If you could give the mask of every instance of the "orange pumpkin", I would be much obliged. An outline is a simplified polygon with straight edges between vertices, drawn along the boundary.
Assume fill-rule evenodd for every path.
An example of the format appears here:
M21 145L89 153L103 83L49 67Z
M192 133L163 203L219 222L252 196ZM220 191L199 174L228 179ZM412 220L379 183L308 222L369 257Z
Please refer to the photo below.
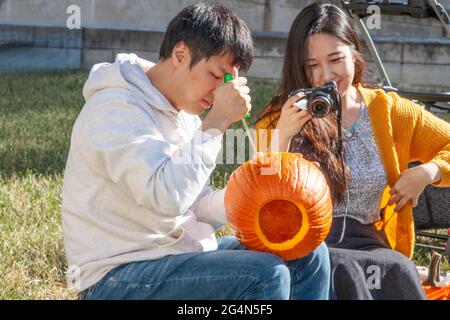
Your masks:
M274 253L286 260L293 260L307 255L320 245L326 237L331 226L332 218L332 205L329 188L325 178L317 166L306 160L299 154L283 152L260 156L255 160L248 161L236 169L230 177L225 195L225 206L230 227L240 241L248 248L254 250Z
M449 285L445 287L427 286L423 286L425 292L428 300L450 300L450 285Z

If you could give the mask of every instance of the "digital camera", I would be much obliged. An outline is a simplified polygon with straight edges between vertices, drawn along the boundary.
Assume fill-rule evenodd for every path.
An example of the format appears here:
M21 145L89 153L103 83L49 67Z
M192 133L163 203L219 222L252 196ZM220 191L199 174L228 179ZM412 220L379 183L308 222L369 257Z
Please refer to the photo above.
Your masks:
M333 81L326 83L322 86L314 88L298 89L290 92L289 97L293 96L300 92L304 92L307 103L306 106L307 106L306 110L311 113L312 116L316 118L322 118L327 116L330 112L337 111L340 106L340 95L337 89L337 84Z

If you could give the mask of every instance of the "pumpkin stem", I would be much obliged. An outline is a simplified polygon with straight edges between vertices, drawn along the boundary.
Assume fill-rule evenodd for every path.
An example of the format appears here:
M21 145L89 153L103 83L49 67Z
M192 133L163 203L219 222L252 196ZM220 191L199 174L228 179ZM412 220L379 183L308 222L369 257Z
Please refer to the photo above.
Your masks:
M439 281L440 283L440 262L442 257L443 256L435 252L433 252L431 260L429 267L429 270L427 278L423 283L423 285L436 286Z

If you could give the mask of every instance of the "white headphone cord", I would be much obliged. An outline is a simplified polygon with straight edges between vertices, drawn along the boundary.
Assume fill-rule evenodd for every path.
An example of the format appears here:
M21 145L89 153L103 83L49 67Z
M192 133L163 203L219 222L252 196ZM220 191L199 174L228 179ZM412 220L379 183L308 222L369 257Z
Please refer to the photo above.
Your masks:
M345 202L345 210L343 220L343 224L340 237L337 243L335 244L340 244L343 240L345 234L346 228L346 222L348 206L349 198L349 191L347 186L346 185L346 190L347 198Z
M345 208L343 222L340 238L336 244L340 244L343 240L345 234L346 228L346 221L348 208L349 198L349 191L347 183L345 181L345 172L344 174L344 180L346 188L346 196L347 194L346 200L344 196ZM342 158L341 156L342 161L342 165L344 168L344 162L345 156L343 151L342 154Z

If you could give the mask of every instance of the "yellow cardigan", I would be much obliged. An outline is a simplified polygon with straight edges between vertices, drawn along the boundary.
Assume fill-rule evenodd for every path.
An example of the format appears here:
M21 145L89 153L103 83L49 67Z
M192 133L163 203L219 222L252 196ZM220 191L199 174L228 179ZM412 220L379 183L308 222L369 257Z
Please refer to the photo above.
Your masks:
M412 207L410 201L399 213L394 212L394 205L388 206L390 187L394 186L403 171L407 169L410 162L419 161L423 163L432 162L440 167L442 179L435 186L443 187L450 186L450 124L443 120L436 117L416 104L400 97L394 92L387 93L381 89L371 90L358 85L358 89L362 95L367 106L372 125L374 136L386 174L388 184L384 191L381 203L381 207L384 211L383 219L374 225L380 230L384 230L390 246L410 258L413 256L415 235ZM278 113L262 118L256 125L256 129L274 129L280 113ZM268 143L265 145L270 145L270 131L266 137ZM276 118L273 125L269 128L269 123ZM255 136L259 137L258 131Z

